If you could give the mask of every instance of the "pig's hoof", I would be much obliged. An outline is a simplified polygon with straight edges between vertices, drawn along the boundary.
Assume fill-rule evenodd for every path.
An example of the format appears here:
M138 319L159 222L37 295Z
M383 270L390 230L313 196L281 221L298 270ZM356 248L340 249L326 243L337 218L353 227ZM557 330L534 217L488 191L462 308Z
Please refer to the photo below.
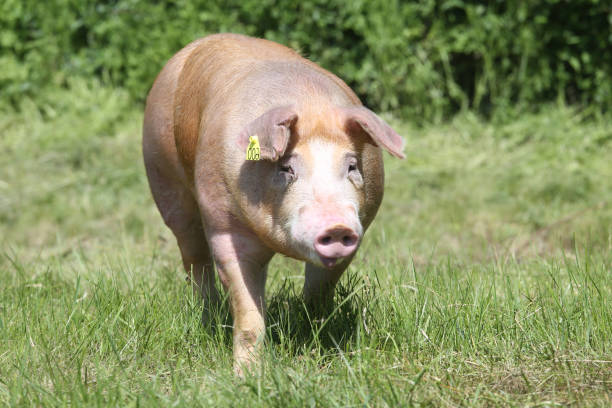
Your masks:
M240 364L236 362L237 363L234 363L233 371L235 376L241 379L244 379L245 377L245 370L242 364Z
M307 292L305 291L303 294L304 303L307 309L311 313L315 313L322 315L330 314L333 309L334 305L334 290L325 290L321 289L317 291Z
M201 323L204 328L208 328L212 327L213 319L214 319L214 315L210 309L206 307L204 307L202 311L201 319Z
M201 322L202 326L206 329L212 328L215 324L220 323L218 324L223 324L223 318L219 316L223 316L220 304L210 304L206 301L202 309Z
M235 375L243 380L247 375L252 375L256 372L258 365L258 361L255 359L242 359L234 361L233 370Z

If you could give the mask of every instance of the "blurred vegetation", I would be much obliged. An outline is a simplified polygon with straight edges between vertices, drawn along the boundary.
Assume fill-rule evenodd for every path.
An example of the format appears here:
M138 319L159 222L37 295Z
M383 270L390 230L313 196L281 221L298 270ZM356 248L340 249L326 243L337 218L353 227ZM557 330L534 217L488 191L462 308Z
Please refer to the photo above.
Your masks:
M332 0L243 0L177 1L3 0L0 4L0 394L0 406L403 406L610 406L612 375L612 278L612 115L612 7L609 0L473 2L462 1ZM345 79L370 107L381 110L406 141L406 160L386 160L385 200L338 292L336 311L326 319L311 321L301 302L302 266L287 257L276 257L270 266L264 373L237 383L231 373L231 323L225 310L210 327L200 325L201 305L190 297L174 236L164 225L150 195L141 157L142 100L165 61L186 43L212 32L242 32L287 44Z
M101 85L97 80L70 78L66 88L46 87L38 97L43 104L24 97L15 111L0 112L0 407L305 407L505 407L610 407L612 374L612 226L612 119L595 120L574 108L551 106L508 123L489 122L468 111L442 124L418 126L391 118L392 125L406 138L406 159L385 161L386 184L383 204L337 293L335 312L320 320L309 317L302 302L303 264L283 256L274 257L268 272L267 339L262 373L241 382L232 377L231 323L227 306L214 316L214 324L201 326L201 303L195 302L187 285L176 242L153 203L143 166L139 135L143 112L124 89Z
M1 99L16 106L23 95L37 99L41 86L64 85L74 76L97 77L104 83L125 88L133 101L143 101L155 76L169 57L190 41L214 32L237 32L270 39L290 46L339 75L374 109L393 112L404 119L419 121L437 121L462 110L473 110L486 115L533 109L543 102L556 100L580 106L591 105L598 112L608 112L612 106L612 10L609 0L477 1L445 0L406 1L392 0L308 0L168 0L152 2L144 0L50 0L43 2L28 0L4 0L0 6L0 79Z

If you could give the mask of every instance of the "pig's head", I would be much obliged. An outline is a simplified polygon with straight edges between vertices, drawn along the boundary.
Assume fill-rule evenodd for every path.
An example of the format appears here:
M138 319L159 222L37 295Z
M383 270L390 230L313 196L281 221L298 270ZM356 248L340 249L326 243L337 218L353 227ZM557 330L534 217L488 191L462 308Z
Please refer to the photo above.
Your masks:
M266 237L271 247L282 253L318 265L330 268L352 258L361 241L364 232L374 217L382 199L384 177L380 147L399 158L403 158L401 137L374 113L364 107L329 108L312 112L290 106L272 109L248 125L240 135L240 145L244 149L250 135L258 135L261 151L260 161L246 164L248 178L259 186L249 201L257 210L263 230L258 235Z

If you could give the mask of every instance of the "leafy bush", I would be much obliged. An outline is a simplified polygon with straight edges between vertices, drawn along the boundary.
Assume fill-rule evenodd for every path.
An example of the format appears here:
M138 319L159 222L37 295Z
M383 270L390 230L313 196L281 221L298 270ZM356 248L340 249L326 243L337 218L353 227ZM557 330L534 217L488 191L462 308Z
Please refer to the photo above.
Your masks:
M413 2L397 0L308 0L168 0L153 2L142 0L49 0L45 2L5 0L0 7L0 85L3 97L14 101L24 94L35 95L39 87L49 84L65 84L70 76L96 76L109 83L125 87L135 100L142 101L156 74L171 55L191 40L210 33L230 31L263 37L289 45L344 78L372 108L394 112L409 119L439 119L462 109L473 109L487 114L497 107L524 106L557 99L572 103L591 103L607 111L612 105L612 8L606 0L545 0L540 2L435 0Z

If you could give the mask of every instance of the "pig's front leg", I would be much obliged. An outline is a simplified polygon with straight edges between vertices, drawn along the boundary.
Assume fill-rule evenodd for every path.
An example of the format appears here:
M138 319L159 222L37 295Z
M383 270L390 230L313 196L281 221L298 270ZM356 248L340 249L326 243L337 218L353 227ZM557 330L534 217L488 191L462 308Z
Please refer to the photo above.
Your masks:
M304 300L306 304L310 309L318 314L327 312L333 302L333 298L336 285L344 271L347 267L349 262L345 264L341 264L332 269L323 268L306 262L305 269L305 281L303 291Z
M223 234L213 234L210 239L211 246L220 279L229 297L234 324L233 337L234 371L241 376L258 358L258 350L263 340L265 332L264 313L265 304L264 300L267 265L273 254L270 250L263 246L257 238L248 234L238 234L227 233Z

